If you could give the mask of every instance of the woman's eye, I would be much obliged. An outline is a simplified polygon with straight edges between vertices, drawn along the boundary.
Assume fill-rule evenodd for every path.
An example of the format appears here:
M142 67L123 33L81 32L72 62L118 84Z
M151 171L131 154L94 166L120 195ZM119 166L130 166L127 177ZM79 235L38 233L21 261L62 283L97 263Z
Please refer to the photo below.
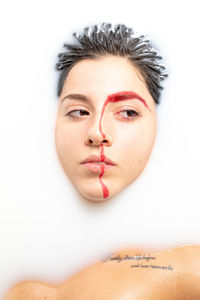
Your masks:
M132 110L124 110L120 112L119 111L119 115L124 118L127 119L133 119L137 116L139 115L136 111Z
M85 110L74 110L70 112L65 115L68 116L72 118L79 118L86 115L89 115L89 112Z

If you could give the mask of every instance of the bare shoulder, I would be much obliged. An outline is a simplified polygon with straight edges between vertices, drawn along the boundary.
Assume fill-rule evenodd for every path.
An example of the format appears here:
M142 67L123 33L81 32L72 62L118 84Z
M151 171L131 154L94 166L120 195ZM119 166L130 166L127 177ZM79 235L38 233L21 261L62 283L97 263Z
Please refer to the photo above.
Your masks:
M200 269L200 246L198 245L185 245L174 248L170 250L167 251L172 253L171 254L171 255L176 261L181 263L183 268L183 270L188 271L186 272L190 271L194 273L195 271L199 273Z
M200 245L186 245L181 247L184 253L185 251L186 255L195 255L195 257L200 258Z
M56 288L53 287L46 284L44 284L37 282L24 282L12 288L8 293L5 298L5 300L56 300L57 296L57 292Z
M105 259L89 266L71 277L63 283L56 286L49 285L39 282L24 282L11 289L4 300L61 300L94 299L98 300L125 299L156 300L189 299L193 300L200 299L200 246L196 245L185 245L168 249L163 249L160 251L147 251L143 249L133 249L127 248L108 255Z

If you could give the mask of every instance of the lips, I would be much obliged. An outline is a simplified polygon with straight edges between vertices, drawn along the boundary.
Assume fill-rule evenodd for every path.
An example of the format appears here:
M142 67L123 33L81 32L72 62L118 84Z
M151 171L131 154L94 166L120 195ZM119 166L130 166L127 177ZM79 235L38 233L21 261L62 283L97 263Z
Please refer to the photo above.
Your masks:
M114 162L104 155L100 156L101 155L91 155L81 162L81 163L85 168L93 173L102 173L112 168L117 165Z
M90 156L86 158L86 159L81 162L81 164L88 163L97 163L101 164L100 163L108 165L113 165L111 166L117 165L114 162L104 155L100 156L102 155L90 155Z

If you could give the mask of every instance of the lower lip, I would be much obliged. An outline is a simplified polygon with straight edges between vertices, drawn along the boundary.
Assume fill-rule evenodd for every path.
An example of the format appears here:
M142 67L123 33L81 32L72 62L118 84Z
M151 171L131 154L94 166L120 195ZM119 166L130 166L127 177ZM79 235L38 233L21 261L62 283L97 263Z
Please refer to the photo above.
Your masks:
M97 163L84 163L83 166L90 171L94 173L98 173L98 174L102 172L102 171L106 172L105 171L110 169L114 167L114 165L103 164Z

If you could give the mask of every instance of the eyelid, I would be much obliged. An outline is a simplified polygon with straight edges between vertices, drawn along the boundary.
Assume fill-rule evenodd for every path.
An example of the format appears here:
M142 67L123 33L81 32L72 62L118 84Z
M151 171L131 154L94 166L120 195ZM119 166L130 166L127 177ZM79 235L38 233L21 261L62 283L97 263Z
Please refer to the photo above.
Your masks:
M140 116L139 115L135 110L131 109L127 110L126 108L126 110L122 110L118 113L116 114L120 114L126 112L133 112L134 114L134 119L136 116ZM131 117L130 116L130 118L131 118Z
M119 112L130 110L128 111L132 110L134 111L139 115L141 115L142 114L141 109L138 108L134 106L130 106L126 105L127 106L118 107L115 111L115 113L121 113Z
M74 109L72 110L71 110L64 115L67 117L73 119L79 119L79 120L84 118L88 116L89 115L91 114L87 111L89 110L83 109ZM82 111L83 112L89 113L88 114L78 115L79 116L74 115L73 117L73 113L80 112Z
M118 107L118 109L114 114L117 119L121 121L130 122L134 121L140 117L141 117L141 113L138 110L131 106L132 107L128 106L130 107L125 106L127 107L120 107L120 110ZM133 112L133 115L130 116L128 112ZM126 114L127 111L127 116ZM124 114L125 112L125 116Z
M64 109L65 113L65 114L76 110L85 110L89 112L90 112L90 109L88 107L78 104L76 105L71 105L67 107Z

